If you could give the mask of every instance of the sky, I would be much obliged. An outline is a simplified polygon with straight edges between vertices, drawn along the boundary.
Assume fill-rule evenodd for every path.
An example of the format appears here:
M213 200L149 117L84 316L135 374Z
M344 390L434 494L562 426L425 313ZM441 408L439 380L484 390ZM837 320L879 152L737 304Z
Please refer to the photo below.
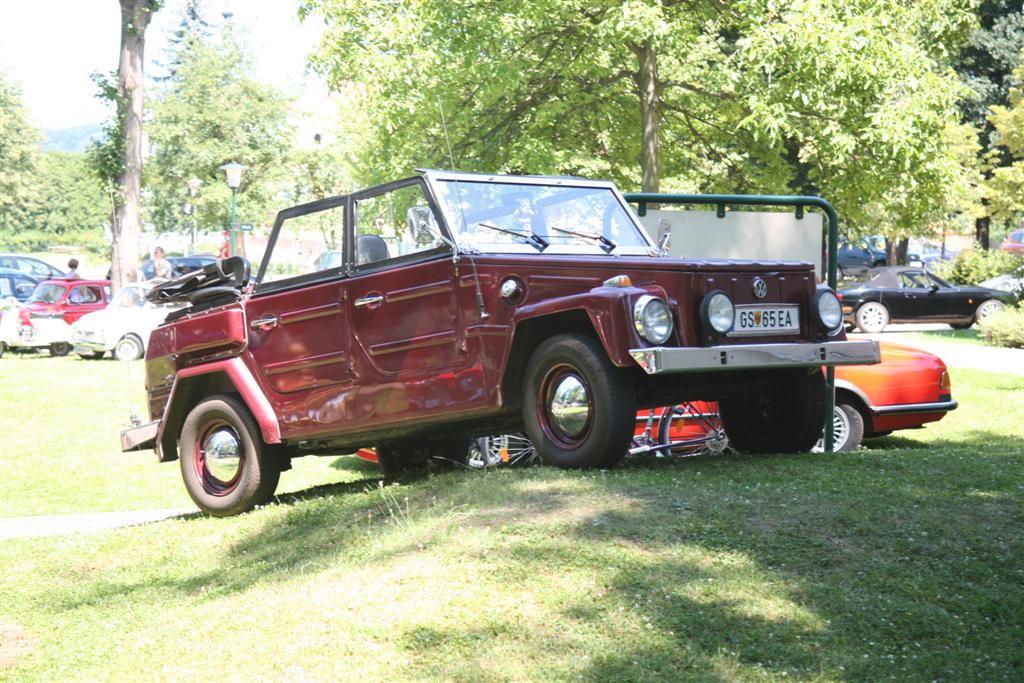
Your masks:
M116 71L120 39L120 12L117 0L53 0L46 2L0 0L0 64L20 86L33 123L46 130L101 123L109 114L106 105L95 97L96 89L89 74ZM305 73L306 56L317 47L323 29L312 20L300 25L293 0L205 0L203 16L216 27L223 22L222 12L231 11L236 28L246 36L248 45L256 59L258 77L297 97L301 108L311 110L326 98L326 85L321 77ZM146 31L145 70L147 77L160 73L160 64L167 61L168 38L180 22L185 0L166 0Z

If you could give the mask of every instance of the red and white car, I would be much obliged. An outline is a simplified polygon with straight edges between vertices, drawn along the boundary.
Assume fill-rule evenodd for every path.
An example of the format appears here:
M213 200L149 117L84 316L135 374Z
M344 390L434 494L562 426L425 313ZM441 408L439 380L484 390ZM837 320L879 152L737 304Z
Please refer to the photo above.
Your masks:
M0 318L0 343L9 348L49 349L51 355L60 356L67 355L71 349L71 325L86 314L106 307L111 295L110 280L58 279L40 282L24 305L16 311L9 311Z

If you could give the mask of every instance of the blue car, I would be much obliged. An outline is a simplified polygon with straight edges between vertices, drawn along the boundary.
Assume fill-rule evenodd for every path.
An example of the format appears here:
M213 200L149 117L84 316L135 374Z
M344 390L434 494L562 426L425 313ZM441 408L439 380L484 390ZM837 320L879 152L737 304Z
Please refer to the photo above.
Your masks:
M0 298L12 297L18 301L23 302L27 300L40 280L25 273L11 268L0 267Z

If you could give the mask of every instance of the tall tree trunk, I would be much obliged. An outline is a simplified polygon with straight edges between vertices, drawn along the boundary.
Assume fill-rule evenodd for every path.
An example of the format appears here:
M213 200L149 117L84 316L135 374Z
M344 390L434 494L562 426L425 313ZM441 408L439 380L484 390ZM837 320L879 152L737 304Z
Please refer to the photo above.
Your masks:
M650 39L634 49L639 59L639 81L642 129L641 169L642 173L642 192L659 192L660 182L660 102L657 63L657 54Z
M907 255L909 244L909 239L905 237L899 239L896 246L896 263L900 265L906 265L907 261Z
M976 219L975 227L976 231L976 239L982 249L986 251L990 249L990 222L991 220L989 216L985 216L980 218Z
M121 14L121 40L117 79L117 90L121 101L118 106L125 138L122 175L117 178L121 193L113 216L112 277L115 291L132 280L135 274L141 223L140 201L142 173L142 141L144 101L143 94L143 76L145 32L153 13L159 6L159 0L120 0Z

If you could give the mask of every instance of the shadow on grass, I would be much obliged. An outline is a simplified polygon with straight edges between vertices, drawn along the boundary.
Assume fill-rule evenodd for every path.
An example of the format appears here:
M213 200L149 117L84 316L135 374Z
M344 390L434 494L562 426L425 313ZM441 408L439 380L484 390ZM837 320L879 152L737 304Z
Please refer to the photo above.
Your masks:
M1019 530L1024 524L1022 451L1018 440L977 429L964 442L938 441L926 447L877 449L837 455L740 456L634 460L613 472L559 472L541 468L437 476L398 487L380 487L376 479L317 487L281 497L275 509L249 515L255 523L210 569L185 576L129 584L102 578L65 609L134 592L224 596L344 562L380 567L412 555L423 537L458 572L461 558L477 567L459 540L479 525L503 529L481 537L489 587L541 602L552 614L493 613L472 623L404 624L395 638L415 660L417 676L484 679L495 675L480 663L498 656L533 662L525 675L594 680L682 679L719 680L767 676L867 680L879 678L977 680L1019 676L1024 667L1018 639L1024 625L1019 559L1024 553ZM592 592L551 588L553 578L590 572L597 584ZM401 532L380 550L367 549L396 530ZM885 443L898 447L907 440L890 436ZM473 581L473 576L454 573L452 581Z

